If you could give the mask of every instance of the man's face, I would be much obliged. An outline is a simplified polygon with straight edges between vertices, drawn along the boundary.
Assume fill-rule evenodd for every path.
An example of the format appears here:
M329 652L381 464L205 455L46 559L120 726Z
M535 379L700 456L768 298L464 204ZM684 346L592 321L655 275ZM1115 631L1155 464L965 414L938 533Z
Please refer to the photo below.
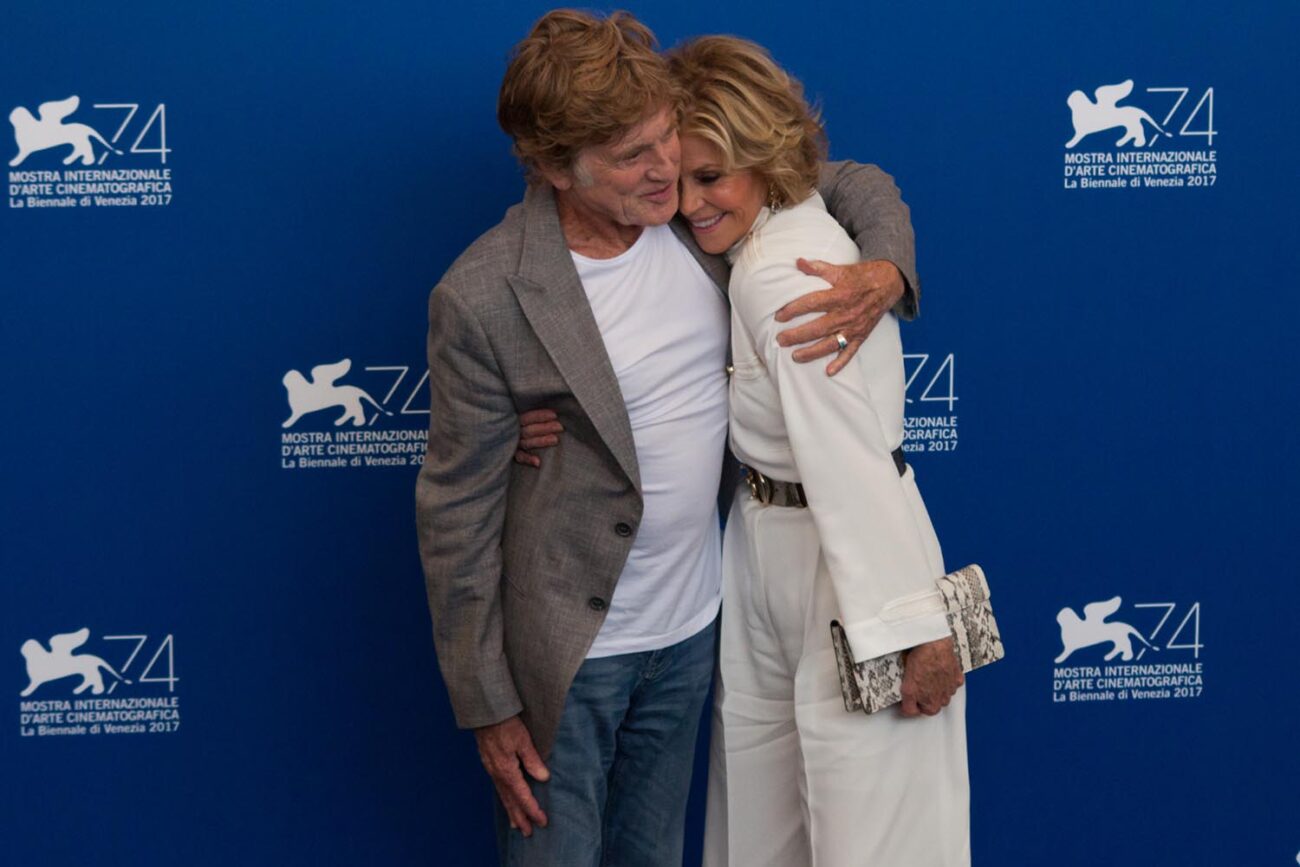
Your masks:
M624 226L652 226L665 224L672 218L678 207L678 184L681 154L675 113L669 108L658 109L614 142L586 148L580 151L572 169L566 172L548 174L553 184L565 193L571 203L597 219L606 219Z

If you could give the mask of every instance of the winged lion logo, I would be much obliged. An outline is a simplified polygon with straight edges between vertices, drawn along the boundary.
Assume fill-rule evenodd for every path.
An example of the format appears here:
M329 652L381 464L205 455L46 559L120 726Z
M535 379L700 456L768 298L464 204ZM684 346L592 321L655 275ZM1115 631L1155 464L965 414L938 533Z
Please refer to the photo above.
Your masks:
M62 161L65 166L80 160L83 165L92 165L96 162L92 141L97 141L106 149L116 154L122 153L92 127L83 123L64 123L65 119L76 111L80 102L79 97L74 95L62 100L48 101L39 105L37 118L24 106L15 107L9 115L19 153L8 163L12 168L20 165L33 153L61 146L71 146L72 150Z
M88 627L73 632L51 636L48 650L36 639L28 639L21 647L21 653L25 658L29 684L20 694L26 698L42 685L48 682L75 675L82 678L81 683L72 691L79 695L89 689L95 696L105 692L102 672L109 672L115 679L128 683L132 682L118 673L101 657L91 654L75 654L71 652L81 646L88 640L90 633Z
M1118 596L1108 599L1083 606L1084 617L1080 618L1073 609L1067 607L1060 610L1056 618L1060 627L1062 651L1055 661L1059 665L1076 651L1097 644L1110 642L1112 646L1105 656L1105 661L1110 661L1119 655L1123 661L1131 661L1134 657L1131 638L1136 638L1149 649L1156 650L1135 627L1120 621L1107 622L1106 618L1118 611L1122 603L1122 598Z
M1169 135L1148 113L1135 106L1118 106L1118 102L1130 95L1134 82L1130 79L1118 84L1100 86L1095 91L1095 102L1080 90L1073 91L1066 101L1071 111L1074 135L1066 144L1066 148L1074 148L1082 139L1091 134L1118 127L1124 128L1124 135L1115 143L1118 148L1130 142L1139 148L1148 144L1144 123L1148 124L1159 134Z
M367 421L363 403L368 403L377 410L387 415L393 415L361 388L350 385L336 385L336 381L348 373L351 367L351 359L344 359L337 363L317 365L311 369L311 379L306 378L297 370L289 370L282 379L292 415L282 423L282 428L289 428L305 414L339 406L345 411L333 422L336 427L351 422L353 426L364 426Z

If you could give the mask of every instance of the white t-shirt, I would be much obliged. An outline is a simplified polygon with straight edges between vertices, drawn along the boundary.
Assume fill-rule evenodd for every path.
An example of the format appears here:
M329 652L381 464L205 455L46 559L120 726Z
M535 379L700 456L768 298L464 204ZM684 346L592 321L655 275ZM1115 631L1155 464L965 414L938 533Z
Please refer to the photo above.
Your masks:
M728 423L726 364L730 315L725 300L687 248L666 225L646 228L631 248L611 259L594 259L571 253L625 400L636 448L644 505L643 517L604 622L587 658L661 649L689 638L711 622L719 609L721 589L720 532L716 503Z

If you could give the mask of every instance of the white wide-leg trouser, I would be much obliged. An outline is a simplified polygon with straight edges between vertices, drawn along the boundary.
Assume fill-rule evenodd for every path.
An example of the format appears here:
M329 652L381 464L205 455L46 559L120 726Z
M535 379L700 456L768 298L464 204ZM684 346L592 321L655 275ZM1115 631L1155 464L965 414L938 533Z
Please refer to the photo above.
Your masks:
M732 508L724 544L724 599L708 793L704 864L709 867L957 867L970 864L968 784L963 687L936 717L904 718L895 707L871 716L844 711L828 623L837 616L834 593L810 514L804 509L764 506L741 492ZM908 471L906 483L924 527L931 524ZM931 551L936 578L944 573L937 538Z

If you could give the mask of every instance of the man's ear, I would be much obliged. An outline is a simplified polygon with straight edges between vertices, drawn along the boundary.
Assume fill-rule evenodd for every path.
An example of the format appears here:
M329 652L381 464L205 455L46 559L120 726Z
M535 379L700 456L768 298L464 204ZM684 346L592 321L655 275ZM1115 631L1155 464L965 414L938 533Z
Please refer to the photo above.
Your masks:
M537 170L540 175L557 190L564 191L572 188L575 184L575 177L571 168L561 168L551 163L538 163Z

